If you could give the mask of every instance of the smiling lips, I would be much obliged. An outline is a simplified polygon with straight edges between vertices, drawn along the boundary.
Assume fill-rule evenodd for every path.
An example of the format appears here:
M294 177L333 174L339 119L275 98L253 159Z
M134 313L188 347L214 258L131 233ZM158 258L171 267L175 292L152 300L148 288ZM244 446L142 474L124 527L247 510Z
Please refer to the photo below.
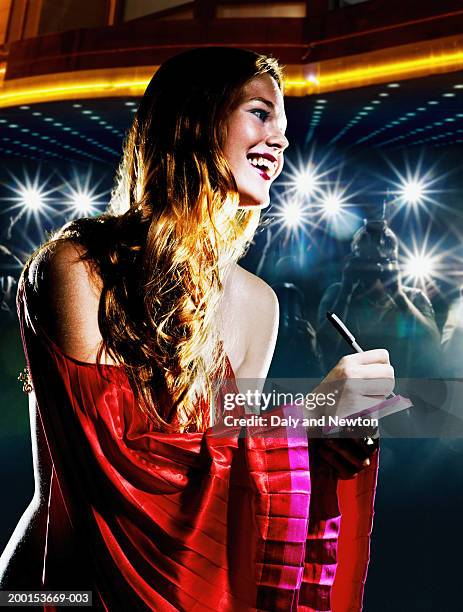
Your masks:
M249 162L256 170L262 178L266 180L270 180L275 174L277 170L278 166L278 161L274 157L269 154L263 154L258 153L246 155Z

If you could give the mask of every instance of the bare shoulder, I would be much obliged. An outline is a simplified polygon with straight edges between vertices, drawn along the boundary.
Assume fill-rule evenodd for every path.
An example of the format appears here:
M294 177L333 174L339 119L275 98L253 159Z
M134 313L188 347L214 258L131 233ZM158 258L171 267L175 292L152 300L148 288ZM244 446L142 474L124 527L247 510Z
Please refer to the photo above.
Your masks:
M254 274L235 264L232 269L226 282L224 296L227 310L235 315L233 319L239 319L241 327L250 329L255 331L256 327L264 327L273 326L278 319L279 311L277 296L271 287L263 280Z
M79 360L94 362L102 339L98 324L98 311L102 285L101 280L89 262L82 260L84 250L82 246L70 240L65 240L50 244L31 264L29 271L29 281L34 282L37 286L42 307L41 322L45 330L64 352Z
M53 280L59 280L62 282L72 282L96 287L98 279L96 275L91 272L91 267L89 263L81 259L85 252L83 246L71 240L58 240L48 244L32 262L30 269L30 273L34 274L38 271L48 285Z
M230 274L228 293L230 308L234 312L231 320L235 321L235 327L240 335L244 358L239 363L235 371L237 377L246 378L265 379L273 355L278 329L279 309L276 295L272 288L263 280L236 264Z
M252 312L260 309L262 314L262 308L270 315L278 316L278 300L276 295L272 288L263 280L259 277L236 264L233 272L235 276L235 282L238 290L240 291L242 299L250 304Z
M69 240L49 244L32 262L29 271L29 280L33 277L41 294L56 311L75 299L74 306L78 307L82 300L89 300L98 302L101 291L101 281L88 262L83 260L84 250L82 246Z

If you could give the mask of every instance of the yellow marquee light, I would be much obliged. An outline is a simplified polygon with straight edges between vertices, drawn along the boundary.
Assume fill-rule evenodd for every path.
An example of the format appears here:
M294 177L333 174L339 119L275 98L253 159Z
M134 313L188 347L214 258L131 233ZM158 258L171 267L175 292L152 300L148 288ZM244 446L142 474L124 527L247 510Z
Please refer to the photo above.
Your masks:
M27 101L32 102L59 100L77 97L93 97L96 95L101 94L109 96L113 93L122 96L128 94L133 95L142 94L150 79L141 81L107 82L87 83L85 82L71 85L51 86L53 85L36 88L26 88L0 94L0 106L10 106Z
M459 35L410 45L404 45L357 55L300 66L288 66L286 85L286 94L295 96L326 93L333 91L390 82L396 80L424 77L433 74L454 71L463 69L463 36Z
M3 86L0 90L0 108L14 106L22 104L65 100L106 97L141 96L157 67L144 68L141 75L139 69L121 69L101 71L89 71L51 75L44 77L35 77L8 81L4 81ZM100 75L95 75L94 72L105 73Z
M401 78L419 76L423 76L444 68L448 70L463 68L463 51L457 51L453 53L443 54L440 56L433 56L395 61L389 63L356 68L337 73L322 75L319 80L320 82L320 88L325 90L336 85L358 83L361 81L374 81L395 78Z
M423 77L434 73L454 71L463 69L463 35L389 49L306 65L290 65L286 67L285 91L288 96L303 96L388 82L394 80ZM91 70L0 81L0 108L34 103L75 99L135 96L142 95L157 66ZM395 56L391 62L391 53Z

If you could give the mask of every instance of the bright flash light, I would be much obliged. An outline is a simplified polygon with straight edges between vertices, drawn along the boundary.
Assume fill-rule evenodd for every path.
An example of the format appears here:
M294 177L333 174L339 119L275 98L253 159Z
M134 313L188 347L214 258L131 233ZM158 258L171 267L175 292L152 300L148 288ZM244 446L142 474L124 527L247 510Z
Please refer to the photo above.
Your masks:
M324 211L330 216L336 215L341 210L342 206L342 200L340 196L336 194L328 194L322 201Z
M434 258L428 255L422 253L420 254L415 254L409 257L405 263L405 269L404 271L406 276L417 281L425 281L430 279L434 276L435 268L435 263Z
M85 193L81 192L75 192L71 199L71 201L77 213L84 215L90 214L93 210L93 200L90 194Z
M10 180L4 185L10 193L0 199L9 202L3 212L11 212L10 218L9 231L22 220L21 231L26 241L32 243L27 234L28 228L31 221L35 223L37 231L42 235L45 219L49 228L53 224L56 211L54 203L56 188L49 188L50 177L46 178L41 177L40 169L38 168L34 176L29 175L24 168L22 179L9 172Z
M65 198L65 215L72 218L90 216L98 213L100 206L108 200L108 191L98 192L98 189L103 179L95 182L92 177L92 170L89 168L87 172L83 174L78 174L76 170L74 176L70 181L63 180L63 184L61 190Z
M303 215L300 206L296 202L292 202L285 205L281 212L282 217L285 225L289 228L295 228L301 225Z
M39 189L32 187L20 189L19 194L20 203L28 210L33 211L38 211L43 207L44 203L44 197L42 192Z
M419 203L424 199L426 188L423 182L415 180L411 180L404 183L401 190L401 194L403 199L407 202L411 204L415 204Z
M347 195L347 186L342 186L338 183L336 186L323 194L318 202L319 221L322 225L324 233L328 234L338 239L344 240L352 236L353 232L359 227L360 219L352 204L348 202L355 194Z
M436 163L427 168L421 155L414 163L414 167L405 159L405 167L402 171L391 162L387 162L395 177L387 189L388 197L387 207L389 222L402 210L404 214L400 216L402 223L406 223L410 217L415 218L421 226L423 215L432 219L436 210L440 208L453 215L453 209L443 203L440 196L443 192L442 187L442 180L446 177L440 173Z
M431 240L430 235L432 225L430 221L426 228L416 233L412 230L409 236L411 244L400 243L403 254L400 258L400 268L403 273L404 284L420 288L427 293L431 288L434 293L439 292L444 288L455 283L461 284L461 277L462 263L460 242L452 244L449 238L449 232L441 234L437 241Z
M275 239L280 233L284 232L287 240L290 237L298 236L300 232L304 234L308 233L308 228L313 225L312 216L313 212L309 207L308 203L302 201L302 198L280 198L278 203L272 211L272 216L278 223L274 237Z
M310 167L305 170L298 173L295 177L295 183L298 194L299 193L302 195L312 195L317 188L319 184L319 178L312 167Z

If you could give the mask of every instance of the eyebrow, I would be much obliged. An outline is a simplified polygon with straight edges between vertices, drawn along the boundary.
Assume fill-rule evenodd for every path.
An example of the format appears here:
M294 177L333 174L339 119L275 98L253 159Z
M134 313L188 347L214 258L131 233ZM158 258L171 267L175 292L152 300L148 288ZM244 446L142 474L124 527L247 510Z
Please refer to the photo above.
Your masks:
M259 101L265 104L271 109L273 110L275 107L273 103L273 102L261 97L254 97L249 99L249 102L254 101Z

